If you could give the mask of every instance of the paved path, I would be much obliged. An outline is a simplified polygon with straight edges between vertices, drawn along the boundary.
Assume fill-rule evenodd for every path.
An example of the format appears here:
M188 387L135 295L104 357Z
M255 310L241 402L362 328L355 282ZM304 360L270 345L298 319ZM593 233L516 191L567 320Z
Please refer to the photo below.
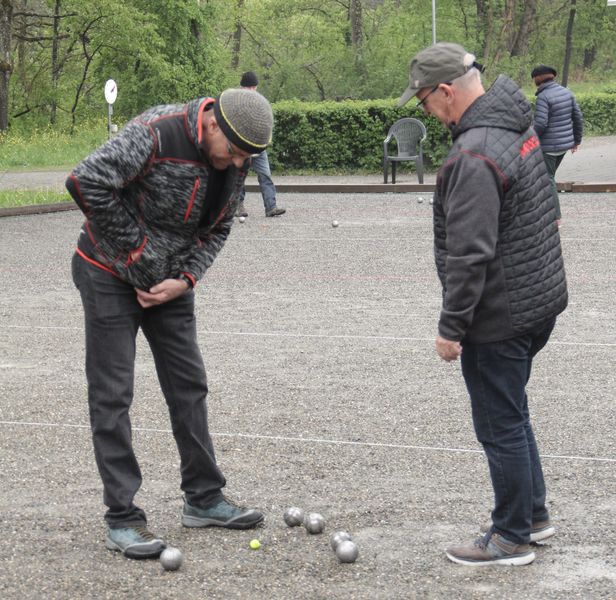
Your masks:
M561 182L616 182L616 136L601 136L586 139L576 154L568 153L559 169L557 180ZM47 189L60 191L64 189L64 182L68 173L66 169L31 171L24 172L16 171L0 172L0 190ZM365 184L379 184L383 182L382 172L367 175L303 176L290 176L275 174L274 181L278 184L313 184L318 183ZM397 174L397 183L417 183L416 175L403 166ZM428 173L425 178L425 183L435 183L435 173ZM256 176L251 175L246 182L250 185L257 185Z

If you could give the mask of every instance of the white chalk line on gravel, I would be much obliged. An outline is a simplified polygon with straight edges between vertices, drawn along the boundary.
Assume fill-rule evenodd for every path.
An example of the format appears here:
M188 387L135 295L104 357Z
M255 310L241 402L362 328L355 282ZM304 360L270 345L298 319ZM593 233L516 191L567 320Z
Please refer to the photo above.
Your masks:
M199 330L199 333L205 335L221 335L255 337L306 338L339 339L375 340L392 341L429 342L435 341L433 337L428 338L401 336L380 336L344 334L318 334L302 333L280 332L251 332L208 330ZM29 325L0 325L0 329L29 329L52 330L72 330L81 331L83 327L69 326L51 326ZM551 340L548 345L574 346L597 347L615 347L616 343L586 342L571 342Z
M413 445L372 442L365 442L319 438L310 438L302 437L220 432L212 432L211 435L215 437L223 437L283 442L316 444L378 448L405 450L416 450L434 452L477 454L483 454L483 450L479 449L452 448L448 447ZM90 425L44 422L0 421L0 425L11 426L36 427L50 427L80 429L90 430ZM569 455L541 454L541 458L565 460L612 463L616 463L616 458ZM133 432L158 433L172 434L171 429L132 427Z

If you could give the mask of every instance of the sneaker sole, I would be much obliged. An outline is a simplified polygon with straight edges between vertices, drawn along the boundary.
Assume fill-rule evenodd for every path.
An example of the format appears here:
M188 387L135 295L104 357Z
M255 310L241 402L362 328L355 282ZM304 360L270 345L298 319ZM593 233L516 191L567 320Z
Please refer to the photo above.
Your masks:
M144 551L134 547L128 548L124 550L118 545L107 537L105 543L107 549L123 553L127 558L136 559L141 559L158 558L167 545L163 544L161 548L153 551Z
M555 535L556 531L554 526L551 525L549 526L531 533L530 536L530 542L535 543L543 541Z
M183 514L182 517L182 525L191 528L218 527L233 529L250 529L261 523L264 519L263 515L256 516L253 520L243 522L236 520L222 521L217 519L205 518ZM243 515L237 519L245 519L247 515Z
M492 565L503 566L521 566L529 564L534 561L536 556L534 552L529 552L524 554L489 560L476 561L468 559L464 559L456 556L446 551L446 556L453 562L459 564L470 566L488 566Z

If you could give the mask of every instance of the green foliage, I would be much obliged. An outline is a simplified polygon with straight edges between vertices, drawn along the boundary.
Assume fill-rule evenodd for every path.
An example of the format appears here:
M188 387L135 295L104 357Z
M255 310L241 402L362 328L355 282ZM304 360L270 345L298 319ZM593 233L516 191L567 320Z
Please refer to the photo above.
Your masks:
M383 141L390 127L397 119L411 115L423 121L428 129L428 138L424 147L426 160L429 165L438 165L446 152L446 144L449 134L436 119L426 116L419 110L408 106L399 108L391 101L346 101L340 102L304 103L297 101L275 103L274 108L275 120L274 143L268 154L273 169L285 169L329 172L378 171L382 164Z
M616 134L616 119L613 118L616 113L616 89L614 93L582 93L575 95L584 116L585 135L612 135Z
M33 128L26 131L13 128L6 132L0 132L0 169L31 168L48 168L65 167L70 168L107 140L106 120L101 119L84 122L72 132L48 126L40 128Z

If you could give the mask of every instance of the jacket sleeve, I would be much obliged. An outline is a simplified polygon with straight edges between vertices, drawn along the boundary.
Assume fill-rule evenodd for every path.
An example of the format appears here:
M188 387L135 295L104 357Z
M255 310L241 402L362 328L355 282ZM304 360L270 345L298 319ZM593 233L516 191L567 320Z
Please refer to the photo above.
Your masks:
M503 184L500 172L482 156L462 153L444 168L452 170L447 177L447 186L443 191L443 204L446 234L445 271L443 302L438 328L440 337L450 340L461 341L473 320L475 309L482 296L485 284L487 265L495 256L498 237L499 216L503 193Z
M224 215L214 227L206 233L200 234L199 239L194 251L185 263L182 273L189 276L195 283L201 279L207 270L212 264L228 238L234 218L234 212L229 206Z
M212 264L224 245L227 239L234 221L234 216L236 208L244 188L245 180L250 162L247 161L229 183L229 200L215 224L212 228L200 230L197 245L185 264L182 273L188 276L195 283L201 279L206 271Z
M573 97L572 115L573 127L574 140L576 145L580 145L582 141L583 131L583 115L581 110L578 104Z
M549 104L545 94L538 94L536 101L533 126L539 138L541 138L549 123Z
M130 204L123 193L123 188L142 173L148 164L155 148L155 141L149 127L137 121L132 121L116 136L80 162L67 179L66 186L74 200L90 222L102 236L119 249L130 251L140 247L144 240L143 226L140 222L138 207Z

